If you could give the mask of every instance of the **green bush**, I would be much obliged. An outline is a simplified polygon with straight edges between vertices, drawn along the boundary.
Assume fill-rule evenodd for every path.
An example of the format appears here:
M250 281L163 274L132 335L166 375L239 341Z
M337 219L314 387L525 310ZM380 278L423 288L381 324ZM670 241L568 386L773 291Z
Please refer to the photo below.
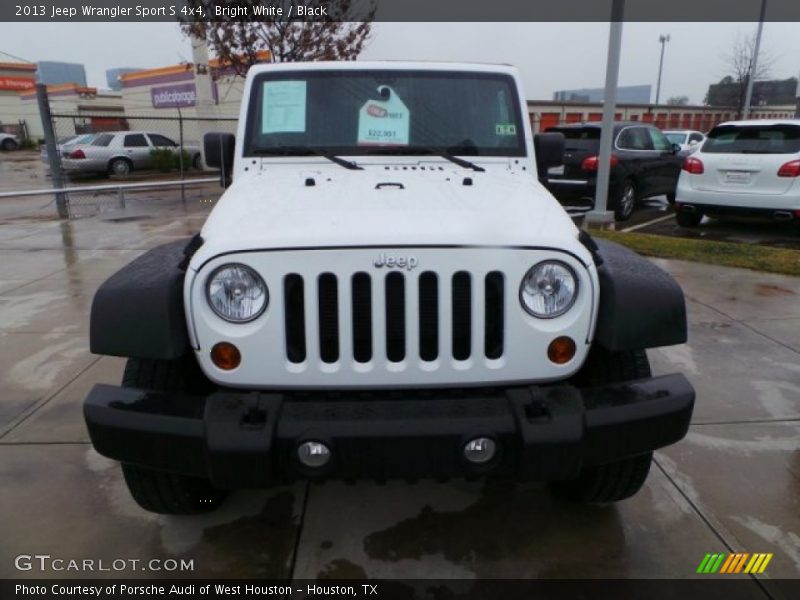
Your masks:
M163 172L167 172L180 169L181 154L166 148L152 149L150 152L154 168L159 171ZM183 167L185 171L192 167L192 156L188 151L182 150L183 160Z

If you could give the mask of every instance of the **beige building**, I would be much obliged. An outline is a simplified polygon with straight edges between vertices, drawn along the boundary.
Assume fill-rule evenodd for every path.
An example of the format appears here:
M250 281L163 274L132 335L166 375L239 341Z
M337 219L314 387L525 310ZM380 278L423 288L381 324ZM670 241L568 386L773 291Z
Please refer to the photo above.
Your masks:
M615 120L639 121L653 124L662 129L691 129L707 132L714 126L721 122L736 119L735 109L704 106L683 106L640 104L616 104ZM534 132L539 132L556 125L570 123L602 121L603 103L556 101L533 101L527 102L529 115ZM778 106L776 107L757 107L752 109L750 118L793 118L795 108L792 106Z
M50 109L54 121L56 137L62 137L90 131L124 129L124 112L121 94L113 92L104 92L92 87L83 87L76 84L47 85ZM18 117L26 122L30 137L41 140L44 136L35 89L18 93Z
M224 131L235 132L244 86L244 78L238 76L215 59L208 60L204 49L195 47L195 62L133 72L120 76L122 102L130 129L137 130L155 131L177 140L179 133L178 124L182 121L184 144L200 144L204 133L211 131ZM262 52L258 57L264 61L269 59L268 52Z
M25 133L20 131L22 117L20 113L20 92L35 90L36 65L32 63L21 61L2 55L3 62L0 62L0 130L16 134Z

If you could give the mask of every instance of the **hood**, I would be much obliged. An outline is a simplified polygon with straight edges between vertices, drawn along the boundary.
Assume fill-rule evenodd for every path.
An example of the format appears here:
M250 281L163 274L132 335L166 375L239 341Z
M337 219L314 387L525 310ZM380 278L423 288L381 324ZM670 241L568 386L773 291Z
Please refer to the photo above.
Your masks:
M203 260L219 254L259 248L456 245L548 246L580 251L585 250L577 241L577 229L561 206L529 173L489 168L486 173L435 166L425 168L370 165L356 172L332 165L328 167L303 169L282 167L268 168L239 179L224 194L206 221L201 234L205 242L198 254Z

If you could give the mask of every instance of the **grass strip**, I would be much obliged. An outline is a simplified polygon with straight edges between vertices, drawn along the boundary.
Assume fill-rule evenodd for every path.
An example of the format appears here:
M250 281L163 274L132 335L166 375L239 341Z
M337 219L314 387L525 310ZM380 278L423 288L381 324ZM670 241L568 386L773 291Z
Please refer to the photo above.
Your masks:
M673 237L638 233L634 232L625 233L613 231L591 229L592 236L609 240L625 246L645 256L664 258L670 258L723 266L745 268L755 270L796 276L800 276L800 251L759 245Z

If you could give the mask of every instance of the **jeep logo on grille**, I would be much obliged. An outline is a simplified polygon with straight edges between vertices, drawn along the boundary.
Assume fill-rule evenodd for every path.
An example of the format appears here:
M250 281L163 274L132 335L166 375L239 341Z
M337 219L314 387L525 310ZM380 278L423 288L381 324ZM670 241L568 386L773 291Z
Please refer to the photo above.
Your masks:
M374 262L374 267L379 268L384 267L389 268L407 269L409 271L417 267L418 263L418 259L414 256L401 256L397 257L381 253Z

